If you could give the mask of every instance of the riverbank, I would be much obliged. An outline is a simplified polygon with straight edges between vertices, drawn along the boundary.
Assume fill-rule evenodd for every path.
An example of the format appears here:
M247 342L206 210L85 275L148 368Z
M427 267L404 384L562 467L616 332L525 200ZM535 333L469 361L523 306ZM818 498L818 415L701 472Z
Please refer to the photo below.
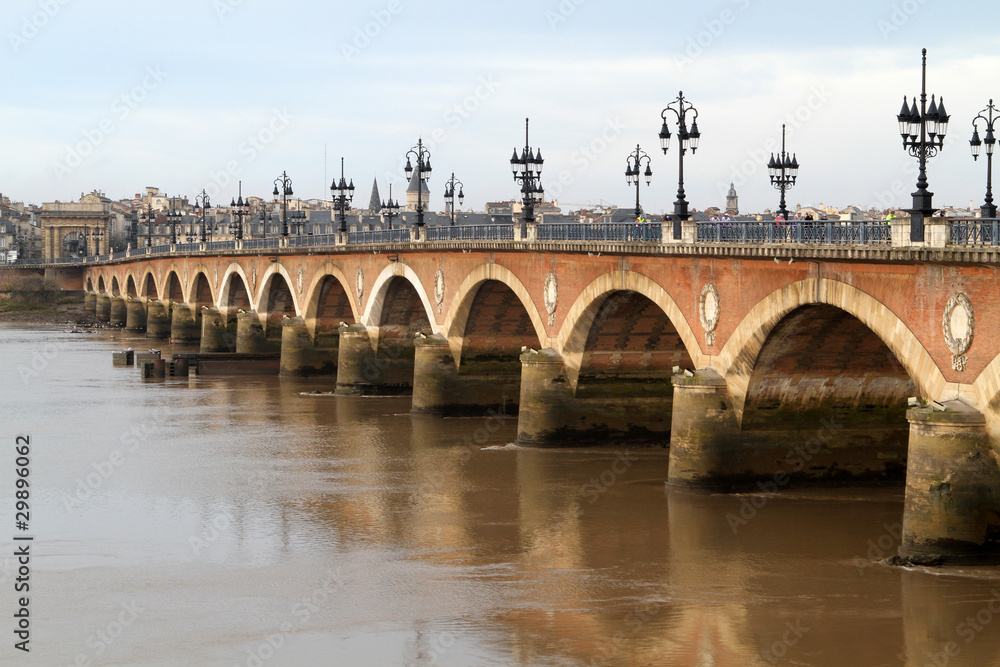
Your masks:
M86 324L83 303L65 303L37 309L8 309L0 308L0 322L11 322L37 324Z

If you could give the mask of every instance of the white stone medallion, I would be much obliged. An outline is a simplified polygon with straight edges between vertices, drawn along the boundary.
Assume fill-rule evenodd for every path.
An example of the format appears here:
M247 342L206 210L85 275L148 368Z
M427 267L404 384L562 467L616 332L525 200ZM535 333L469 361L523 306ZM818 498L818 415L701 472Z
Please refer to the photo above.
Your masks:
M699 306L700 321L705 333L706 344L711 346L715 344L716 336L716 329L718 324L720 313L720 304L718 291L715 283L709 282L703 288L700 295Z
M363 268L359 267L357 271L356 280L356 292L359 305L360 305L363 299L364 289L364 275Z
M300 267L297 273L297 289L300 296L303 290L304 282L304 270Z
M445 278L443 270L439 268L435 273L434 292L437 307L437 311L440 315L443 309L443 304L445 293Z
M551 326L555 324L555 314L558 303L558 287L556 275L552 272L549 272L546 278L544 288L544 304L548 314L548 324Z
M971 347L975 333L975 322L974 309L970 299L964 292L957 292L949 300L945 308L943 319L943 332L946 344L952 353L952 369L958 371L965 371L967 363L967 352Z

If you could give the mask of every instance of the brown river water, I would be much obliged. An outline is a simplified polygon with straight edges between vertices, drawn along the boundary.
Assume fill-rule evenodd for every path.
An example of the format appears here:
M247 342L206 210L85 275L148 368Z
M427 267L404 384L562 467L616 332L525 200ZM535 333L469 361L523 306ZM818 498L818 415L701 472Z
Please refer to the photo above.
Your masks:
M516 421L505 417L448 419L410 416L408 398L304 398L298 392L331 388L328 380L196 377L142 382L135 368L113 368L110 352L130 346L146 350L146 341L118 333L71 334L63 327L0 325L2 455L0 464L0 638L0 665L440 666L505 665L677 665L707 667L785 665L979 667L1000 665L1000 568L900 569L877 564L898 545L903 488L799 489L776 494L698 495L666 489L667 450L629 449L626 442L605 449L535 450L514 447ZM14 649L17 563L14 554L15 437L31 436L30 654Z

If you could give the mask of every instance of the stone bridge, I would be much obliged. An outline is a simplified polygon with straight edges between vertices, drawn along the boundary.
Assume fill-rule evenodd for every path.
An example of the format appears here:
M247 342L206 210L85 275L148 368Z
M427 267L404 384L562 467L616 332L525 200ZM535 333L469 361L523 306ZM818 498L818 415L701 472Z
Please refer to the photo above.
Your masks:
M669 484L687 489L775 491L799 483L857 483L906 478L903 555L968 560L1000 556L1000 311L995 304L1000 284L998 249L700 243L541 241L529 240L390 244L150 254L104 261L76 269L96 318L157 338L200 346L203 352L280 353L283 375L328 375L341 395L411 394L414 413L473 414L496 410L518 415L518 442L535 446L669 446Z

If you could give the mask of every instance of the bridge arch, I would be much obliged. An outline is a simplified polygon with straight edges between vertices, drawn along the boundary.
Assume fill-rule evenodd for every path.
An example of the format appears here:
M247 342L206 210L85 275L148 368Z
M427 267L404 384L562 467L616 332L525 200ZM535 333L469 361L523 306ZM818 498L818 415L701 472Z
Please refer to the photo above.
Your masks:
M94 292L94 284L92 276L88 275L86 281L86 288L85 288L87 292Z
M472 270L458 287L445 320L446 325L443 333L447 338L456 362L460 360L466 335L470 327L470 316L475 303L487 294L481 292L484 287L492 292L496 292L495 288L487 287L490 283L503 286L515 295L525 312L535 333L535 341L541 349L548 345L548 335L543 321L527 289L514 273L506 267L490 263L482 265Z
M659 308L676 331L685 350L695 367L702 367L708 358L702 352L696 335L674 300L664 287L648 276L632 271L615 271L599 277L586 287L571 307L556 340L556 350L562 354L568 377L572 386L576 386L590 334L601 310L616 293L631 292L646 298Z
M315 335L320 330L335 330L341 321L351 325L358 320L359 309L353 293L349 288L350 283L342 269L332 263L328 262L316 272L306 291L303 315L311 334Z
M208 276L207 269L200 268L195 270L194 276L191 282L190 289L186 302L192 306L199 309L203 307L214 307L216 303L215 297Z
M147 268L140 282L140 289L139 296L151 301L159 299L159 292L157 286L156 279L154 274L152 268Z
M387 311L387 296L401 296L400 292L404 281L412 289L420 303L432 333L439 333L439 328L433 315L434 311L423 285L412 268L400 262L395 262L385 268L374 282L372 286L362 321L370 329L381 326L386 319Z
M110 294L114 297L121 297L121 291L119 283L117 276L112 276L111 281Z
M161 300L168 306L174 303L185 303L185 298L183 286L178 271L175 267L171 267L167 272L160 295Z
M742 421L749 386L758 358L770 335L782 320L796 309L812 305L828 305L843 311L857 319L885 344L905 370L923 397L934 400L945 399L948 385L941 371L915 335L898 316L872 296L851 285L836 280L821 278L810 278L786 286L768 295L751 310L730 336L720 355L711 364L725 377L738 420Z
M134 298L138 296L138 292L136 287L136 283L133 275L129 274L127 278L126 283L125 296L129 298Z
M238 310L253 311L253 300L251 296L250 283L242 266L236 262L232 262L224 273L219 292L218 307L230 320L234 319Z
M301 313L293 287L294 283L283 266L275 262L265 273L261 280L260 290L257 300L256 310L264 326L266 338L280 346L284 317L293 317Z
M106 294L107 288L103 274L98 276L98 294Z

